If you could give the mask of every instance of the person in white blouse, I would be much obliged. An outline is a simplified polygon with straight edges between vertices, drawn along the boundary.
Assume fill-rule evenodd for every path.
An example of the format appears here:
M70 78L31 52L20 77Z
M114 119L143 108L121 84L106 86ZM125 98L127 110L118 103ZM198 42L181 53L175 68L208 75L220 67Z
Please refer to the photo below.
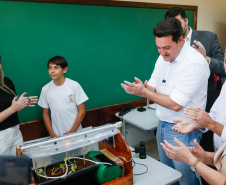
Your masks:
M226 101L226 85L224 84L221 91L220 95L212 107L209 113L205 112L201 107L196 108L192 107L189 107L184 110L184 114L185 113L189 119L177 119L173 121L179 123L171 128L182 134L186 134L191 132L196 129L200 129L204 132L210 130L214 132L214 140L215 146L218 150L216 153L212 152L205 152L195 139L194 142L195 147L187 147L177 139L175 137L174 139L178 146L173 146L166 141L163 143L161 143L162 146L169 158L180 161L185 162L197 170L200 175L210 184L226 184L226 121L226 113L224 108ZM205 164L216 166L219 172L209 167ZM226 56L224 61L225 73L226 71Z

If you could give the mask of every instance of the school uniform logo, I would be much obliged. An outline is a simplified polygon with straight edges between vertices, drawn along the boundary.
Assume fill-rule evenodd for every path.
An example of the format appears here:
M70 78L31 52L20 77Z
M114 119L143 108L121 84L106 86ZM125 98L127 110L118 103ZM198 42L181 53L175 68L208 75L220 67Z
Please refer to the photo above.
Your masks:
M69 99L69 103L74 102L75 102L75 99L73 95L69 95L68 97Z

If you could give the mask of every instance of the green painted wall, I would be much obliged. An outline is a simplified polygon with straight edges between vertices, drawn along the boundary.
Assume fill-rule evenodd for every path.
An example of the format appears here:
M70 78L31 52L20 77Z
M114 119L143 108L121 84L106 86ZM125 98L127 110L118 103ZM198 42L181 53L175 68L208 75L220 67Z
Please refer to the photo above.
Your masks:
M152 30L154 26L163 19L166 9L135 8L127 7L98 6L66 4L0 1L0 54L2 57L2 65L6 76L11 78L16 86L17 94L20 94L26 91L30 95L39 95L43 86L51 80L48 74L47 67L47 63L50 58L57 55L64 56L69 64L69 69L66 76L80 83L87 94L89 98L86 104L87 109L95 108L113 104L140 99L136 96L126 94L119 84L125 80L132 81L134 76L138 77L143 81L150 78L158 54L153 35ZM20 121L23 122L42 118L42 110L38 105L34 108L27 108L19 113ZM193 25L193 11L187 11L190 25Z

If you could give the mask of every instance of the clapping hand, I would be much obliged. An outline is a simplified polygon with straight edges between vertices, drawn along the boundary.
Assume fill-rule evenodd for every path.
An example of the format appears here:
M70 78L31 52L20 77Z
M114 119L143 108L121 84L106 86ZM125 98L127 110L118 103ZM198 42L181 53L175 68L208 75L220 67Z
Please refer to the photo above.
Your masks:
M176 123L178 123L171 128L181 134L187 134L191 132L196 129L201 129L206 127L207 123L208 123L212 120L208 113L205 112L201 107L197 108L191 107L186 107L188 108L184 109L184 113L186 114L189 119L178 119L172 120Z
M195 146L196 147L188 147L191 152L199 161L204 162L204 161L206 154L206 153L203 149L199 144L195 138L193 142Z
M35 105L33 104L37 103L38 99L37 100L38 96L34 96L26 97L24 96L28 93L26 92L22 94L19 98L19 100L27 100L28 99L27 105L25 106L30 107L34 107Z
M12 101L11 107L12 107L13 112L19 112L26 107L29 101L28 98L24 98L18 99L18 96L15 96Z
M144 96L144 92L148 89L145 88L145 86L141 80L135 77L135 80L136 82L131 83L127 81L124 81L124 83L121 83L121 85L128 94L131 94L143 97Z
M186 107L188 108L184 109L184 113L186 114L188 118L192 119L197 122L197 123L203 127L207 127L207 125L214 121L212 119L207 112L200 107L196 108L192 107Z
M189 148L184 145L186 144L184 144L176 138L174 136L174 139L175 143L179 146L174 146L169 143L165 140L164 139L164 143L160 143L166 154L169 158L175 160L187 163L188 164L191 166L195 160L195 156L194 156Z
M25 97L25 96L27 93L26 92L22 94L19 98L18 100L18 96L15 96L12 101L11 107L12 107L14 112L19 112L26 107L32 107L36 106L32 104L37 103L37 96Z
M181 134L187 134L191 132L196 129L200 129L204 127L203 126L198 124L196 121L188 119L177 119L173 120L173 122L178 123L171 128Z

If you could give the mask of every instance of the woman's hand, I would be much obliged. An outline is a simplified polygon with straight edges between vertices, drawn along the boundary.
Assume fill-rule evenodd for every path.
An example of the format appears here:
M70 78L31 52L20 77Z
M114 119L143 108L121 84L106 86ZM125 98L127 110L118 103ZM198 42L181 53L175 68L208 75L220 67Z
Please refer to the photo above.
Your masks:
M160 143L166 153L167 156L171 159L187 163L191 167L196 160L196 157L192 154L188 147L187 147L180 141L176 138L174 138L174 140L177 144L179 146L174 146L170 144L165 140L164 139L164 143Z
M34 107L35 105L33 104L36 104L38 100L38 98L37 100L38 96L29 96L31 97L27 97L29 98L29 103L28 101L27 107Z
M24 98L18 99L18 96L17 96L13 98L12 102L11 107L13 110L13 112L19 112L26 107L29 101L28 98Z
M32 104L38 103L37 102L37 96L26 97L24 96L28 93L26 92L22 94L19 98L18 100L18 96L14 97L13 101L12 99L12 104L11 106L14 112L19 112L26 107L32 107L36 106Z
M28 100L27 108L28 107L33 107L36 105L32 105L36 103L37 103L38 99L37 100L38 96L34 96L26 97L24 96L28 93L26 92L22 94L19 98L19 100L29 99Z
M206 153L203 149L199 144L195 138L193 142L195 146L196 147L188 147L191 152L199 161L204 162L206 155Z

